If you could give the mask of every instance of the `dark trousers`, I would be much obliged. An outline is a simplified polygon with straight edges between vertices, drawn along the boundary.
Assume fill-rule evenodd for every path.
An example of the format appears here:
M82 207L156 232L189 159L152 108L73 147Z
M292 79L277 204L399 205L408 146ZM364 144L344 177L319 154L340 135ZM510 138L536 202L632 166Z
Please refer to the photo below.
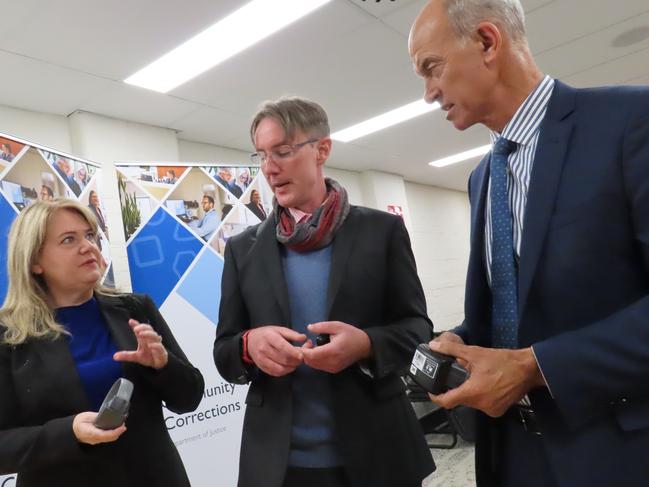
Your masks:
M557 483L543 447L542 437L525 431L522 424L513 419L501 419L497 421L501 445L501 459L499 467L500 480L499 487L556 487Z
M350 487L347 477L342 467L332 468L310 468L288 467L283 487Z

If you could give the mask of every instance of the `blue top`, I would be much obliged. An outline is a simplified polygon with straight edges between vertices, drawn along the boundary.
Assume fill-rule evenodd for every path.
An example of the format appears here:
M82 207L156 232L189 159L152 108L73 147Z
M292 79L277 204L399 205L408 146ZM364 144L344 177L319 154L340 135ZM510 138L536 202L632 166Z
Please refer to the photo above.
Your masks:
M71 336L66 335L72 356L75 362L80 378L93 411L98 411L111 386L122 374L121 364L113 360L113 355L117 350L106 324L101 314L95 297L80 305L59 308L55 310L56 319L70 332Z
M316 468L326 468L343 465L338 452L333 412L333 400L330 374L309 367L303 364L293 372L292 387L293 412L292 417L291 443L288 464L295 467ZM300 253L286 249L282 259L290 306L291 326L297 332L306 334L315 345L315 336L305 328L309 324L327 320L326 303L331 261L331 245L322 249L310 252Z
M209 240L212 235L219 225L221 220L214 207L204 214L203 219L199 220L192 220L188 225L195 230L197 234L205 240Z

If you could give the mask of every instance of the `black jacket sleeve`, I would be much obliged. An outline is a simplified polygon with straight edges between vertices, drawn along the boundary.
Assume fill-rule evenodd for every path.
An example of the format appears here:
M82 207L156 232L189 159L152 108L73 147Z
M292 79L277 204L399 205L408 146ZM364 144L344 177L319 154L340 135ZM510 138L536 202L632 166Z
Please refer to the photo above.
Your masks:
M74 435L72 428L73 416L53 419L42 425L32 426L25 426L21 424L19 406L13 377L11 371L12 351L14 347L0 342L0 475L31 469L40 468L68 462L80 461L86 458L86 453Z

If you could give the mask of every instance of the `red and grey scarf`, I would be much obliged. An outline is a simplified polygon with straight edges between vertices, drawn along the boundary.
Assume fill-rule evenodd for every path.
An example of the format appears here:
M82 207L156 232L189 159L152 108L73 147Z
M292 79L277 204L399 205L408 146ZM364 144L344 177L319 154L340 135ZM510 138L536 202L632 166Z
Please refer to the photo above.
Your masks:
M276 235L279 242L295 252L307 252L325 247L331 243L337 231L342 225L349 213L350 209L346 190L335 180L326 177L325 182L327 190L327 196L323 204L314 211L310 218L303 222L296 223L289 210L278 205L275 197L273 202L276 226Z

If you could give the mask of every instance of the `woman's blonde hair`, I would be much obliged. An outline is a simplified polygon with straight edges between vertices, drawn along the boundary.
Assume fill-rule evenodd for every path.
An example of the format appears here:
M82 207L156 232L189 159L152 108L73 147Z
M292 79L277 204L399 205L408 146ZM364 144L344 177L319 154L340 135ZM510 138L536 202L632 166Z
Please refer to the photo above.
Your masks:
M31 338L56 338L67 332L61 324L57 323L52 309L48 303L49 294L42 276L32 273L32 267L37 261L46 237L46 233L49 222L58 211L65 210L77 213L87 222L96 234L98 226L96 218L89 209L74 200L63 198L57 198L50 201L39 201L32 204L23 211L12 224L9 236L7 261L8 279L8 291L3 305L0 311L0 324L6 328L2 341L12 345L20 344ZM116 292L103 287L98 280L94 290L103 294L114 294Z

